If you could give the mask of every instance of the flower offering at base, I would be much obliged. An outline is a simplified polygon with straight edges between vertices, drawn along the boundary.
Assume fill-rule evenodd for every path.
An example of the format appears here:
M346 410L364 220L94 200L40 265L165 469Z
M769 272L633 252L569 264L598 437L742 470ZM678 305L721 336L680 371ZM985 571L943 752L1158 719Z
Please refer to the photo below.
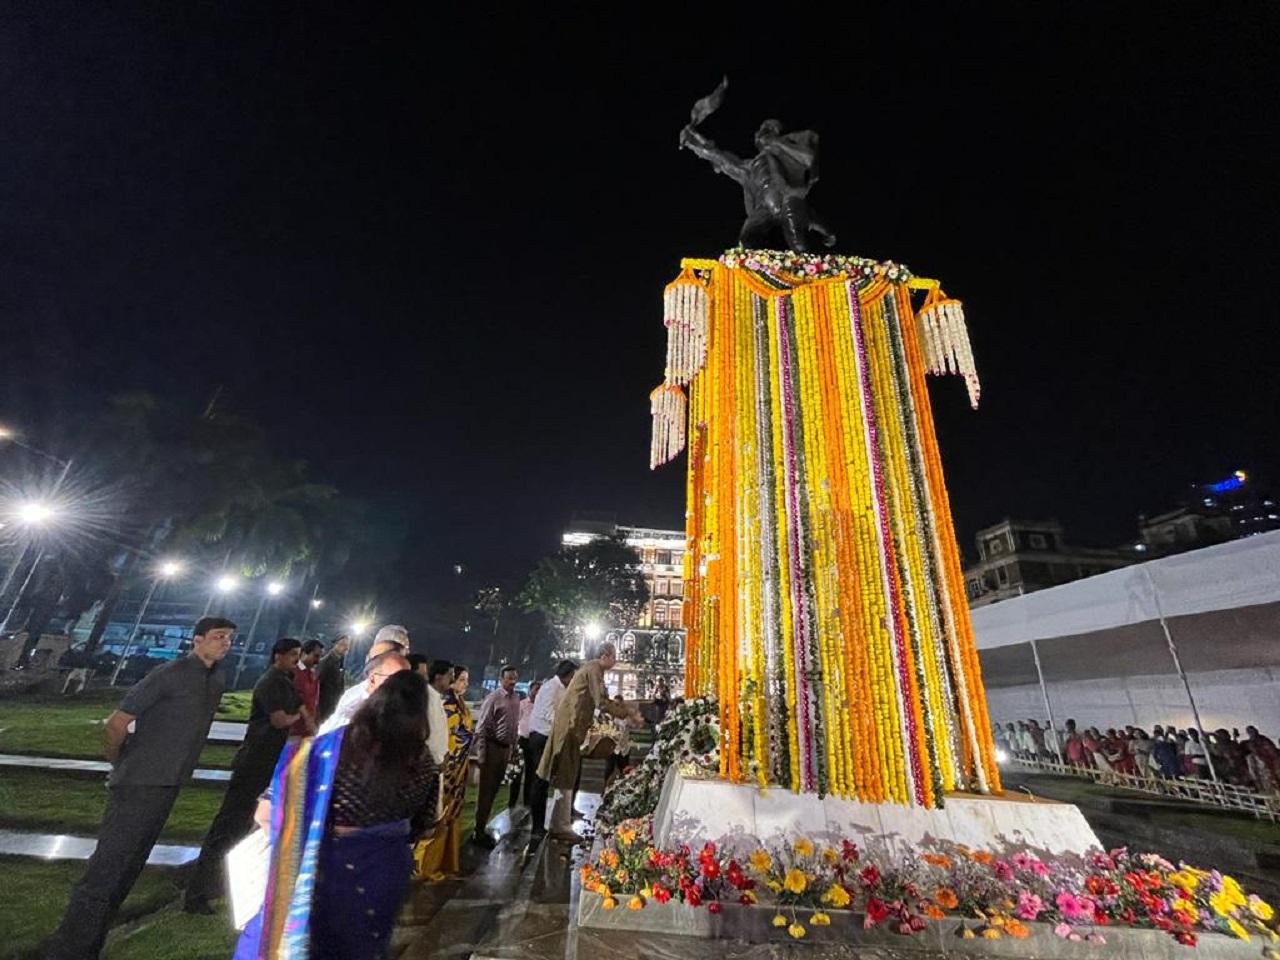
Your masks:
M1195 946L1206 933L1280 945L1273 905L1245 891L1233 877L1148 854L1134 855L1125 850L1046 860L1028 851L1000 854L951 844L874 863L847 837L836 843L800 836L753 850L741 859L711 843L665 850L654 847L648 818L618 823L593 860L580 867L583 888L616 905L624 900L631 909L672 902L719 913L726 908L761 905L772 913L769 924L800 940L813 928L830 926L836 916L858 915L863 929L883 928L902 935L918 934L933 921L959 919L955 935L970 939L1023 939L1032 935L1032 923L1065 939L1105 945L1101 928L1161 930L1185 946Z

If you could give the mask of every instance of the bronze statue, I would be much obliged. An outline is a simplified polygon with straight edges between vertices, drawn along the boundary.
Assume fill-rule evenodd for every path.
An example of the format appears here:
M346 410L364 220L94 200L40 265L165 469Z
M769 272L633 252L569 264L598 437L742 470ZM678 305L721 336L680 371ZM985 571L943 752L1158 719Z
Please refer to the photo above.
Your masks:
M765 120L755 134L757 155L747 161L721 148L695 128L721 105L727 85L726 77L713 93L696 102L691 112L691 122L681 130L680 144L711 163L715 170L737 181L743 187L746 218L739 233L739 243L745 247L764 247L779 228L787 247L798 252L808 252L808 233L812 231L820 236L827 247L833 246L837 238L816 216L807 204L807 194L818 179L817 168L818 134L808 130L783 134L780 122L773 119Z

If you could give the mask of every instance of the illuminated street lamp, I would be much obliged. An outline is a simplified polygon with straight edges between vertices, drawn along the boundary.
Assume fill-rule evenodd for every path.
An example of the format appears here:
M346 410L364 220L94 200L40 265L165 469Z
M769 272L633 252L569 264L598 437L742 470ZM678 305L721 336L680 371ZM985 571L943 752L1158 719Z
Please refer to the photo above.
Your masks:
M56 521L59 512L51 505L41 501L25 501L15 510L13 515L17 523L29 530L42 527ZM45 555L45 549L42 545L3 620L0 624L0 636L6 632L11 619ZM17 561L10 570L0 588L0 597L3 597L22 564L29 548L29 544L24 544Z
M17 520L25 526L40 526L56 516L56 511L54 507L46 503L38 501L29 501L20 505L15 513Z
M161 582L178 576L185 571L185 563L177 559L170 559L159 563L148 591L141 605L137 617L120 656L113 671L110 683L115 686L120 673L127 660L147 610L158 587Z
M371 625L369 621L361 619L356 619L350 626L350 633L355 637L360 637L369 629Z
M317 610L323 607L324 601L318 597L319 584L318 581L313 589L313 593L308 606L305 612L303 622L300 633L300 638L305 641L307 629L312 613Z
M268 600L280 596L285 590L285 586L277 581L270 581L266 584L254 615L249 632L241 649L231 689L237 689L244 667L246 656L254 638L264 608Z

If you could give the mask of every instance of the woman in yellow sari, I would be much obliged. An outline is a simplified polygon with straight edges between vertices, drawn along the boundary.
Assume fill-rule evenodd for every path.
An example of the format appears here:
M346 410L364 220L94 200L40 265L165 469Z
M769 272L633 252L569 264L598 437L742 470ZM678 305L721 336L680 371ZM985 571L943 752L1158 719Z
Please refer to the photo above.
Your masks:
M458 873L460 869L460 848L461 844L460 817L469 781L470 754L475 723L465 699L469 676L465 667L460 666L455 669L455 679L443 697L449 732L449 748L443 764L441 791L441 808L432 838L418 842L414 852L416 877L436 882Z

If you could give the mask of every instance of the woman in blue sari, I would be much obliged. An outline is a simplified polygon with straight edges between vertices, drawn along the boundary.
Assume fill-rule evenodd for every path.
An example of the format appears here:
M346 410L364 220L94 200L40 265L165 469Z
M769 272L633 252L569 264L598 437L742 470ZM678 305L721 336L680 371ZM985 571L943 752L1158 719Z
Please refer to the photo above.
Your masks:
M405 894L412 866L410 842L433 825L440 774L426 747L426 684L420 675L406 669L389 677L369 698L345 728L286 747L273 778L269 831L271 838L270 868L263 907L243 930L233 960L378 960L386 955L393 926Z

